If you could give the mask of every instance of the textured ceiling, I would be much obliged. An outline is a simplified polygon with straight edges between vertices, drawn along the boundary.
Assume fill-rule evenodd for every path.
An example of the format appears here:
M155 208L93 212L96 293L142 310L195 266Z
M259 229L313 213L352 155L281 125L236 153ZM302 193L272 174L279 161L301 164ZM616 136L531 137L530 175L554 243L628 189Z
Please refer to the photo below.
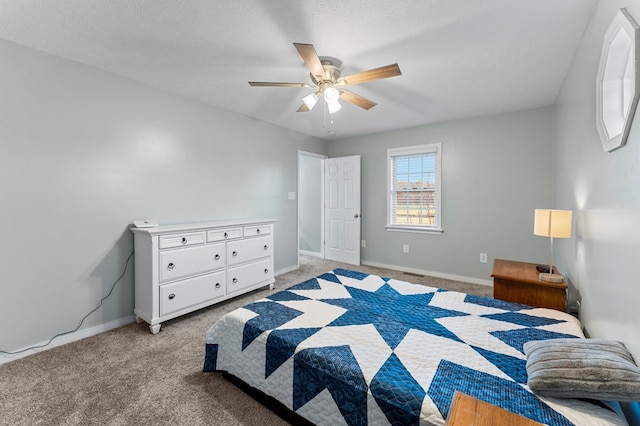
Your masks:
M0 0L0 38L134 79L163 90L177 93L229 110L323 139L340 138L425 124L545 106L553 104L597 0L354 0L350 1L256 0L215 1L211 0ZM309 82L309 75L292 42L313 43L319 55L335 57L343 61L343 75L398 62L404 75L350 87L352 91L379 103L368 112L350 104L334 115L333 125L324 116L322 107L307 113L295 112L310 89L249 87L248 81Z

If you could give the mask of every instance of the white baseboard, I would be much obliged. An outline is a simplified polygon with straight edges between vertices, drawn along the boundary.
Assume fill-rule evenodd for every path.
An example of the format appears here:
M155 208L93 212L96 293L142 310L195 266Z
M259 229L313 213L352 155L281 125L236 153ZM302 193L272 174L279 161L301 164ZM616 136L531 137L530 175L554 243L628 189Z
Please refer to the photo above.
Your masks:
M321 259L323 258L323 254L319 252L314 252L303 250L299 250L299 255L304 255L321 258Z
M389 269L399 271L423 275L446 279L453 280L482 285L493 286L493 281L491 280L482 279L457 275L449 274L433 271L424 270L415 268L393 265L386 264L375 262L368 262L363 261L362 264L364 265Z
M135 321L135 317L131 315L126 317L103 324L78 330L78 331L55 338L50 344L44 346L47 342L40 342L20 350L12 351L13 352L19 352L14 354L0 354L0 365L31 355L51 349L55 347L83 339L133 322ZM36 347L38 348L29 349L32 347Z
M288 267L277 270L274 273L275 276L278 276L295 270L299 269L299 265L296 264Z

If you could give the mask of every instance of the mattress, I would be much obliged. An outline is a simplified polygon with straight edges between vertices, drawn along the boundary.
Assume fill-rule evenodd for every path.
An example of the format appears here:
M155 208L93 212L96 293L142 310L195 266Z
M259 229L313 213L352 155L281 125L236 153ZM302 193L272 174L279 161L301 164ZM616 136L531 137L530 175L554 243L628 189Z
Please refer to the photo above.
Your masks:
M528 341L565 337L584 338L579 321L565 313L430 287L344 269L336 269L247 305L222 317L207 331L204 371L224 371L281 402L285 407L313 423L321 425L411 424L444 425L454 393L459 391L547 425L626 424L615 413L590 401L543 398L534 395L527 387L526 361L522 345Z

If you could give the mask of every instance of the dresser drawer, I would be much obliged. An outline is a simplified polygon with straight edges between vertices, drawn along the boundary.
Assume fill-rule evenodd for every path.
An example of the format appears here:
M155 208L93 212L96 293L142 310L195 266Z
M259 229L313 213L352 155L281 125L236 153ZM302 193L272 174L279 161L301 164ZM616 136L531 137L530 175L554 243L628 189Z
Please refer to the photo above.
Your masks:
M205 237L204 232L195 232L193 233L188 233L167 235L163 235L159 237L159 248L163 249L202 244L205 242Z
M243 233L244 237L249 237L265 235L271 235L271 225L252 225L243 227Z
M182 249L162 251L159 255L160 282L163 282L179 278L211 271L225 267L225 243L218 243L207 245Z
M271 259L265 259L260 261L237 267L228 269L227 272L227 294L238 292L248 287L273 279L273 272L271 269Z
M225 270L214 273L160 286L160 290L159 294L160 300L160 315L167 315L180 310L211 300L225 296Z
M235 265L266 257L271 256L273 250L272 245L273 238L270 235L265 237L261 237L235 241L227 243L227 266Z
M222 241L241 238L242 236L242 228L237 228L219 229L207 230L207 241L209 242Z

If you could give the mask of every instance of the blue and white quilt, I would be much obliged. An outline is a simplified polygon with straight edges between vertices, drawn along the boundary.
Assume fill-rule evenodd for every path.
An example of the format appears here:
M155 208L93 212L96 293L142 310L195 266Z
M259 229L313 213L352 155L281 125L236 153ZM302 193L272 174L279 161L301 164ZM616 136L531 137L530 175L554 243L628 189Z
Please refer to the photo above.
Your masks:
M541 399L528 390L523 345L526 341L568 337L584 338L579 322L569 315L555 310L537 308L400 281L343 269L336 269L247 305L226 315L210 328L206 337L205 371L226 371L281 402L291 410L314 423L333 425L399 424L404 425L444 425L454 392L459 391L548 425L594 424L617 424L617 418L609 411L590 403L576 400Z

